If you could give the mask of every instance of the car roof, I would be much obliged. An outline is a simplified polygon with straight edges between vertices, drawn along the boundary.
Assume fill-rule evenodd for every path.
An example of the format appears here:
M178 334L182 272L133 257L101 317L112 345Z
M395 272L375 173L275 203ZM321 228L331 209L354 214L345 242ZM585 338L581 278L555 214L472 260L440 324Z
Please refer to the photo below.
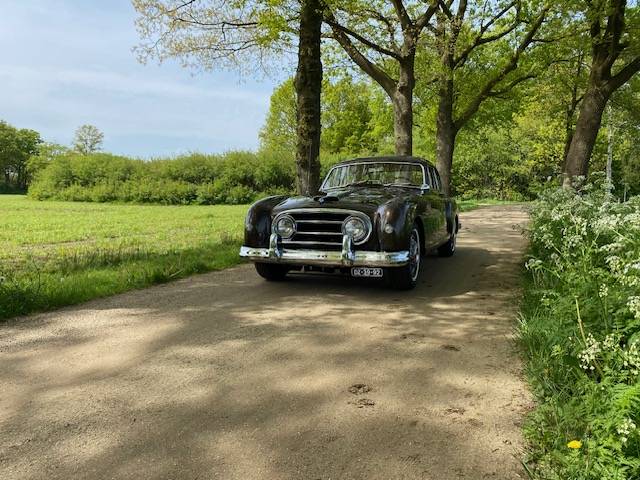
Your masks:
M356 163L365 163L388 162L398 162L417 163L421 164L425 166L429 166L434 167L434 164L424 158L412 156L378 156L376 157L365 157L342 161L337 163L335 166L342 165L346 165Z

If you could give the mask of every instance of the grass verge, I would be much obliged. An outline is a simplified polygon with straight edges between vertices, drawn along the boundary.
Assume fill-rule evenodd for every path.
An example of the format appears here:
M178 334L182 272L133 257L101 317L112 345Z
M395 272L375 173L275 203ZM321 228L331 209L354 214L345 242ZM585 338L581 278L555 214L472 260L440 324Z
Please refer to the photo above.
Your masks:
M519 334L526 361L526 371L537 405L526 421L525 432L531 446L526 463L531 478L549 480L619 480L640 478L640 436L637 427L640 418L640 197L633 198L626 203L617 203L603 186L587 185L580 191L561 190L546 192L533 208L530 225L531 250L527 270Z

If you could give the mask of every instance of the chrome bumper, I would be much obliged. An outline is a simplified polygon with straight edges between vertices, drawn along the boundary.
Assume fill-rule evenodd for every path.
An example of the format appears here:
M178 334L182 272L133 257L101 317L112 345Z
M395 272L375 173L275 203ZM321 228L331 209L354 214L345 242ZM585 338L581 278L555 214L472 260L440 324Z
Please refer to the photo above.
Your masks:
M386 252L364 251L354 251L350 237L343 235L342 251L333 251L290 249L285 249L279 246L279 239L277 234L272 234L270 238L270 248L258 248L242 246L240 250L240 256L250 260L259 262L336 267L366 266L371 267L396 267L406 265L409 260L409 251Z

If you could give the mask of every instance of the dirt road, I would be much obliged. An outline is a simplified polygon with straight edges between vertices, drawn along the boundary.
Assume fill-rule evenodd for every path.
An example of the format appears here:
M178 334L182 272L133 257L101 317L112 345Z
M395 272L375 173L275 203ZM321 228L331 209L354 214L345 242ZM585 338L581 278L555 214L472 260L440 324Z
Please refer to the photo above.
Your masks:
M458 253L451 259L427 257L420 285L412 292L394 292L379 286L343 279L299 276L284 283L265 283L246 265L0 325L0 475L2 479L302 479L520 479L521 420L528 401L513 340L516 289L519 282L519 266L525 243L515 225L527 219L520 207L491 207L463 214Z

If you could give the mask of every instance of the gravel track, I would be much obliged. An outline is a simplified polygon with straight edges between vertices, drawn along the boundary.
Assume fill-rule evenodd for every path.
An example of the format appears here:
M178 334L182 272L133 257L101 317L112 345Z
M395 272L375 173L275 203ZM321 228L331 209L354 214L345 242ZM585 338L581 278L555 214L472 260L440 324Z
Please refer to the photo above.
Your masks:
M521 423L530 401L523 381L513 333L522 256L526 243L517 227L527 221L522 207L497 205L462 214L458 250L453 258L426 257L420 284L413 292L392 292L375 283L332 277L294 276L284 283L266 283L247 265L116 296L53 312L14 320L0 327L0 479L17 479L335 479L524 479L518 463L522 448Z

